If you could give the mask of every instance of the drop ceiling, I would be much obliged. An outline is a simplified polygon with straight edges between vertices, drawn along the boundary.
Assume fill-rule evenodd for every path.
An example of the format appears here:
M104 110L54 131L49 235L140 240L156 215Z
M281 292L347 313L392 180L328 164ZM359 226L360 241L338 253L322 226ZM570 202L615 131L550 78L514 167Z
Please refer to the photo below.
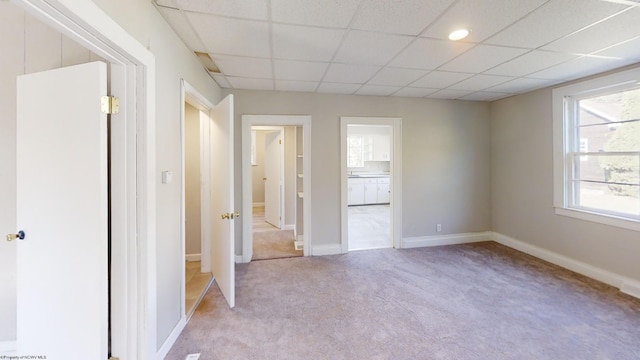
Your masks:
M191 51L209 54L220 71L209 73L222 88L368 95L399 96L490 101L640 62L640 0L155 0L156 7ZM469 37L457 42L448 40L449 32L462 27L470 29Z

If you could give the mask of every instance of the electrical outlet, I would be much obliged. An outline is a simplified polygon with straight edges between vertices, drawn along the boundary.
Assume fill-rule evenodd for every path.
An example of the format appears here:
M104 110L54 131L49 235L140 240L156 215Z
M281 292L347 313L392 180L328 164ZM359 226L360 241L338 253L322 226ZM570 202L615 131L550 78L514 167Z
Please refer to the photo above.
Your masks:
M437 224L436 229L437 232L441 232L442 230L442 224Z

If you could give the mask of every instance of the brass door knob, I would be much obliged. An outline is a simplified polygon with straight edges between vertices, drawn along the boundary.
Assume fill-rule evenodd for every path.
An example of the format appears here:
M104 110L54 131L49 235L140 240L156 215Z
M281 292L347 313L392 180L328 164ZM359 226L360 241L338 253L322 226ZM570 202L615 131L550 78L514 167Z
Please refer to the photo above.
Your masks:
M8 241L12 241L18 239L23 240L25 237L25 232L21 230L17 232L19 233L13 234L7 234L6 236L6 240Z

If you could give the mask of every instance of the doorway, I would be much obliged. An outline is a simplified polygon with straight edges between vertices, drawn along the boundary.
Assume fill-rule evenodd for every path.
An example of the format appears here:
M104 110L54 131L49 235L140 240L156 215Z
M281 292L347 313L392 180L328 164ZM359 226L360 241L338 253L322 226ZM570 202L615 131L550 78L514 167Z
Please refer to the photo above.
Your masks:
M182 316L190 317L210 286L213 280L211 269L211 248L209 231L211 224L208 216L210 212L208 198L211 193L207 174L209 167L207 124L211 121L209 115L211 108L201 97L194 89L183 82L183 90L184 104L182 122L183 164L182 211L183 225L182 238L183 257L185 262L182 291Z
M266 259L309 255L310 233L310 203L305 200L309 198L310 180L310 121L310 116L243 115L242 120L243 207L246 215L243 222L243 243L242 262Z
M400 159L401 146L400 142L401 118L341 117L341 128L342 210L342 252L359 250L400 247L401 172Z

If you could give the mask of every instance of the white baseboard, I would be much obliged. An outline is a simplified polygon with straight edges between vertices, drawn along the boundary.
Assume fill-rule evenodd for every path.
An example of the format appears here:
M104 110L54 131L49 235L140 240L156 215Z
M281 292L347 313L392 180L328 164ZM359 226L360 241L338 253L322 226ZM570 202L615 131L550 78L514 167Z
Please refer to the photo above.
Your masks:
M636 280L611 272L548 250L510 237L499 233L493 232L493 240L501 244L523 252L562 267L583 275L605 283L620 289L624 293L640 299L640 283Z
M477 242L488 241L492 240L492 232L478 232L476 233L465 233L459 234L439 235L431 236L411 237L402 239L402 243L401 248L412 248L460 244Z
M235 263L243 263L245 262L243 256L241 255L235 255Z
M283 230L294 230L295 232L295 224L285 224L283 228Z
M264 207L265 205L265 203L263 202L256 202L251 205L254 207Z
M331 245L316 245L312 247L311 248L311 256L319 256L332 255L341 254L342 252L342 248L341 244L333 244Z
M181 333L184 329L187 323L187 319L184 315L179 321L167 338L156 354L156 359L164 359L167 355L171 348L174 344Z
M17 354L17 346L16 341L0 341L0 356L16 356Z
M197 261L201 261L201 254L199 253L195 254L186 254L185 259L186 257L186 261L191 262Z

